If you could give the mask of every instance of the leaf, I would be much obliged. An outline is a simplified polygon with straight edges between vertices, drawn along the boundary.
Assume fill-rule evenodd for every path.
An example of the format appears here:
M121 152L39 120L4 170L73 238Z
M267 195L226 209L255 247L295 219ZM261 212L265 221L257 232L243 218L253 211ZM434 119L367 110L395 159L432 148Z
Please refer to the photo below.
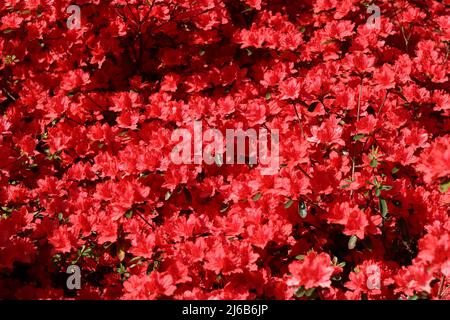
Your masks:
M188 188L184 187L183 190L184 193L186 198L186 200L190 205L192 202L192 197L191 193Z
M2 206L1 209L6 212L11 213L12 212L12 208L6 207L7 206Z
M310 297L312 295L316 288L311 288L305 291L305 296Z
M372 168L376 168L378 166L378 162L377 159L373 158L370 163L370 165Z
M269 92L267 92L265 96L266 101L267 100L270 100L271 96L271 93Z
M348 242L348 249L352 250L356 247L357 239L357 238L354 234L353 236L351 236Z
M125 257L125 251L123 249L119 249L117 253L117 257L119 258L119 261L123 261Z
M382 196L381 195L381 190L378 188L376 188L375 192L375 196L378 197Z
M394 167L392 170L392 174L396 174L400 169L398 167Z
M386 217L387 213L388 213L388 209L386 200L382 199L384 198L379 198L379 203L381 215L384 217Z
M134 258L130 259L130 263L131 261L132 263L138 261L142 259L140 256L135 256L137 257L132 257Z
M450 187L450 180L448 181L447 182L440 185L440 189L439 187L441 193L446 193Z
M291 207L294 201L291 199L284 204L284 208L287 209Z
M297 255L295 258L295 259L300 260L304 260L305 256L306 255Z
M167 191L165 195L165 201L169 200L172 194L170 191Z
M131 218L133 215L133 210L129 209L131 210L129 210L125 213L125 217L127 218Z
M300 201L298 205L298 212L301 218L306 218L307 214L306 204L302 201Z
M316 102L311 103L308 108L309 113L310 112L314 112L315 109L319 103L319 102L316 101Z
M363 134L358 134L354 136L353 139L354 141L358 141L366 136Z
M259 200L262 196L262 193L257 193L257 194L253 196L252 200L255 201Z
M302 287L300 287L295 293L296 297L300 298L304 296L305 294L305 289Z

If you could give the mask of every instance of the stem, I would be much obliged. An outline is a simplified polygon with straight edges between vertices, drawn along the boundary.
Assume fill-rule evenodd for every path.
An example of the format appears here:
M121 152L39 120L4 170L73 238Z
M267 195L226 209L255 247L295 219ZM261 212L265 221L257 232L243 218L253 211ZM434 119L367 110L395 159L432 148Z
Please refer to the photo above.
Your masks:
M440 300L443 296L443 289L444 291L445 278L447 277L443 276L442 276L439 288L437 295Z
M387 99L388 93L389 95L389 90L387 90L382 102L382 103L377 113L377 116L379 116L382 110L383 106L384 106Z
M308 173L299 166L298 167L298 168L307 178L311 180L312 178Z
M107 111L107 106L106 109L99 104L91 97L90 96L88 92L81 92L85 98L86 97L89 100L96 106L101 110L103 111Z
M139 25L140 21L139 17L136 16L133 11L128 1L126 1L127 8L128 8L133 18L135 23L138 25Z
M357 121L359 121L360 117L361 102L363 85L363 77L361 77L360 85L359 90L358 98L357 111ZM355 159L356 153L356 145L357 141L356 141L353 148L352 165L351 176L352 182L354 181L355 167L356 163ZM350 197L354 196L353 195L353 190L351 190L350 193Z
M142 219L145 223L151 227L153 226L136 210L135 211L136 215Z
M360 117L361 98L362 96L363 80L365 78L361 77L361 80L360 85L358 98L357 113L357 121L359 121Z
M300 127L301 133L303 137L304 139L305 137L305 136L303 128L299 114L297 108L295 104L293 104L296 116L297 116L298 122Z
M448 285L443 291L441 295L442 298L445 298L447 294L447 292L450 287L450 285Z
M9 91L4 88L2 88L5 93L8 97L14 101L16 101L16 97L15 99L14 96L13 96L8 92Z

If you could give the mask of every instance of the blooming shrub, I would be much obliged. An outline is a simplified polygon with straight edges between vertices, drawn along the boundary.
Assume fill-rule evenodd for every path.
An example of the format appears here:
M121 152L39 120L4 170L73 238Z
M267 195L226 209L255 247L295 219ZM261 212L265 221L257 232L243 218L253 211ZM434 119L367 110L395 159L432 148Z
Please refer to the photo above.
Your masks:
M73 0L5 0L0 3L0 204L0 297L12 299L316 299L447 299L450 273L450 106L449 83L450 1L427 0L311 0L297 1L275 0ZM174 164L169 157L176 142L170 137L177 128L190 128L195 120L222 131L233 128L280 130L280 166L273 175L262 175L258 165L234 164ZM71 264L81 267L81 290L66 288L67 269ZM71 26L69 5L79 5L81 22ZM370 8L381 9L374 25Z

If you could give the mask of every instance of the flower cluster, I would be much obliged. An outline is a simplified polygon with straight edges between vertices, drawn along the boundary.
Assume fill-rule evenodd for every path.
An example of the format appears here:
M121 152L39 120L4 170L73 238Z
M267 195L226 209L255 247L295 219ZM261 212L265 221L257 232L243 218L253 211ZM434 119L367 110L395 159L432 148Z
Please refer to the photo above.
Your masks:
M3 0L0 7L0 298L23 299L447 299L450 295L450 115L450 2L446 0L298 0ZM188 163L175 165L169 156L177 142L171 138L176 129L191 130L194 121L224 133L228 129L279 130L279 166L272 175L263 175L259 164ZM81 289L72 290L66 286L68 266L81 267ZM79 11L66 10L74 4Z

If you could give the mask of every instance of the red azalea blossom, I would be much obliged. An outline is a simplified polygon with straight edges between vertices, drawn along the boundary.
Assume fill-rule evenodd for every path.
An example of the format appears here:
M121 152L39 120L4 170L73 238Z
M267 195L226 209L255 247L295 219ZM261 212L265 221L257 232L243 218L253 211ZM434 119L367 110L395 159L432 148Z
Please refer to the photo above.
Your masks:
M318 254L314 252L311 252L300 261L295 261L289 265L289 272L292 274L287 283L290 286L298 287L302 286L306 289L317 287L321 287L326 288L331 286L331 277L335 269L331 264L331 259L327 254L323 253Z

